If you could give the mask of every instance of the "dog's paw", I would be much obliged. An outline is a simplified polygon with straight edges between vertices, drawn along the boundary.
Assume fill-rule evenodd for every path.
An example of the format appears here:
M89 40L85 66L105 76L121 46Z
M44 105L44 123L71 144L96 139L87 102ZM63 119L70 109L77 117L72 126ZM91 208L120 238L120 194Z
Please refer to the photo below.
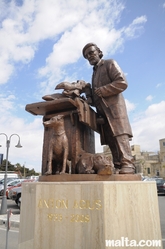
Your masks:
M52 171L51 170L47 170L49 171L45 172L45 175L52 175Z
M64 171L61 171L60 174L68 174Z
M86 170L86 174L95 174L95 171L93 170Z

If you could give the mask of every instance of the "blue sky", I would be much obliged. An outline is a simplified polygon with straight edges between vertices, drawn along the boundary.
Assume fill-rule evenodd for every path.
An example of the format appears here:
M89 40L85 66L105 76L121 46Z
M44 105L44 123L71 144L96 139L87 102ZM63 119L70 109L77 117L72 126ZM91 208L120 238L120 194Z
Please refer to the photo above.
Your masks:
M92 68L83 57L81 51L86 43L93 42L97 44L103 52L105 59L114 58L121 67L126 75L128 82L128 89L123 93L126 101L128 113L134 136L131 144L139 144L142 151L159 151L159 139L165 138L165 14L165 0L78 0L21 0L1 1L0 6L0 90L0 110L1 114L0 133L6 133L8 137L14 133L19 134L23 147L20 149L14 148L18 137L12 136L9 154L9 159L13 164L18 162L26 167L33 168L37 171L41 169L43 134L42 116L34 116L25 111L25 105L42 101L42 95L58 92L53 89L57 84L65 80L71 82L81 79L91 83ZM5 137L1 135L0 140L1 147L0 152L6 157ZM96 152L102 152L98 135L96 135Z

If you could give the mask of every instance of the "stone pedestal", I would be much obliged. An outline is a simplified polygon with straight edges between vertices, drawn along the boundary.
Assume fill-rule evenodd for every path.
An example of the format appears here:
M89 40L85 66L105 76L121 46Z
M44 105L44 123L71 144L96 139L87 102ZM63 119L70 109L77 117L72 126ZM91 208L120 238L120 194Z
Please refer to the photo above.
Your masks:
M143 239L143 248L148 248L149 243L151 248L162 248L162 246L151 246L151 241L156 240L161 240L161 235L157 193L155 182L127 181L82 181L78 182L49 182L23 183L22 203L21 210L19 240L19 249L95 249L102 249L110 247L109 241L105 240L111 240L111 248L124 248L135 248L132 246L127 247L128 243L139 243ZM136 246L136 248L141 248L142 246ZM145 247L144 243L148 243Z

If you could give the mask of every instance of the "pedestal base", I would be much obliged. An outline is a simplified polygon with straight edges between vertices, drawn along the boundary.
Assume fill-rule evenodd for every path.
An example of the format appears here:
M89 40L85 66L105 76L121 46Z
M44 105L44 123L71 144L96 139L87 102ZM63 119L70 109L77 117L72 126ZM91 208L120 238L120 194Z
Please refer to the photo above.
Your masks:
M42 182L60 182L81 181L141 181L141 175L135 174L117 174L107 175L89 174L59 174L56 175L43 175L39 177L39 181Z
M151 246L152 240L161 240L160 222L158 204L157 192L155 182L127 181L85 181L81 182L49 182L23 183L20 224L19 241L19 249L73 249L102 249L110 247L113 248L134 248L128 243L136 243L143 242L143 248L148 248L148 244L152 248L162 248L162 246ZM141 248L142 246L136 246L136 248Z

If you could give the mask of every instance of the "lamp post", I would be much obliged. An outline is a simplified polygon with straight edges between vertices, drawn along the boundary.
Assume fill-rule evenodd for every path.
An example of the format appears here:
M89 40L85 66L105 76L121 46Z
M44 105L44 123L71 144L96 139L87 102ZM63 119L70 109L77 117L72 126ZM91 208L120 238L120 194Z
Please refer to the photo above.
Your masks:
M4 133L0 133L0 135L5 135L6 137L6 148L7 146L6 153L6 164L5 168L4 183L4 188L3 195L2 199L1 206L0 214L6 214L7 212L7 202L6 193L7 183L7 179L8 163L8 157L9 149L10 145L11 137L15 135L18 136L18 144L14 147L20 148L22 147L20 143L20 138L18 134L12 134L9 138L8 140L8 136Z

